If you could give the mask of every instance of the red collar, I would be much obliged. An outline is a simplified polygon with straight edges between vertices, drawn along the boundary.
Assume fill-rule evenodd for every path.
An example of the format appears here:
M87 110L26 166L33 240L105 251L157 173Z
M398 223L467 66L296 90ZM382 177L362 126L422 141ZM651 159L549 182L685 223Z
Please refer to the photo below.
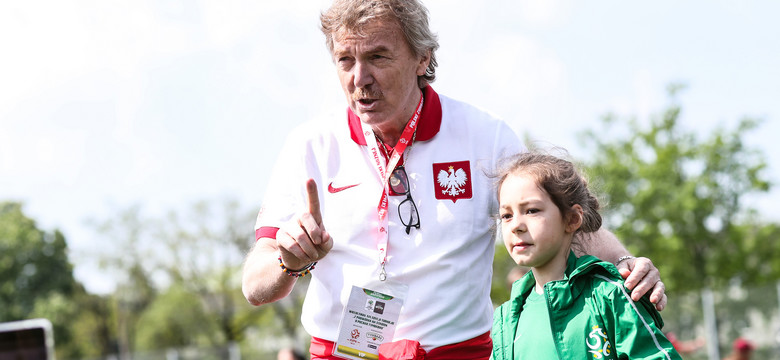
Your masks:
M438 94L433 90L431 86L426 86L423 90L424 101L416 136L414 141L427 141L433 138L439 132L442 119L442 112L441 103ZM361 145L367 145L365 138L362 133L361 121L358 116L353 113L350 108L347 108L348 116L348 121L351 137L356 144Z

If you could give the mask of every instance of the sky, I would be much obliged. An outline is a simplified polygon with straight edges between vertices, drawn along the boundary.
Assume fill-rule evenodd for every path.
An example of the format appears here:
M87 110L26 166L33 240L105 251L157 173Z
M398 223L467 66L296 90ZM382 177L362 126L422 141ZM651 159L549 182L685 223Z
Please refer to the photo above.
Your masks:
M46 231L62 230L74 257L75 275L91 292L111 292L112 284L84 254L106 240L88 224L89 220L105 219L135 204L151 215L187 207L199 200L237 199L248 209L259 209L271 167L287 134L296 126L324 112L343 110L346 104L319 28L318 16L330 1L168 0L69 1L37 0L0 2L0 192L0 201L22 201L25 213ZM762 125L745 138L748 144L764 152L769 166L764 174L777 185L771 193L747 198L768 220L780 221L772 206L780 201L780 95L780 26L775 18L780 11L780 2L714 0L631 2L612 0L577 1L549 0L513 1L424 0L439 40L436 92L485 108L508 122L519 135L566 148L575 157L584 152L576 137L581 131L593 128L605 113L634 118L644 125L669 103L665 87L674 82L688 85L679 95L682 127L704 134L718 127L733 129L742 117L763 119Z

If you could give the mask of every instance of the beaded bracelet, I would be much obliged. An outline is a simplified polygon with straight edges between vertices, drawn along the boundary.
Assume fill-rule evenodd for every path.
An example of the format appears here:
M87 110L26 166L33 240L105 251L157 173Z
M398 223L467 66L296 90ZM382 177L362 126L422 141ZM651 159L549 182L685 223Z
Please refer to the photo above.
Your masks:
M627 255L619 258L615 264L615 266L617 266L622 262L629 259L633 259L636 257L628 255Z
M291 270L284 266L281 255L278 257L279 263L280 268L281 267L282 271L288 275L296 278L305 276L310 273L314 269L317 262L311 263L299 270Z

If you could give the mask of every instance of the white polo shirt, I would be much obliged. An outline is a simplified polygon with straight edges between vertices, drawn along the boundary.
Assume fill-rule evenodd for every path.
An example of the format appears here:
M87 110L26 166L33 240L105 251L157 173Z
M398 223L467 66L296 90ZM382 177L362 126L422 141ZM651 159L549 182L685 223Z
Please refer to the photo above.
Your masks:
M388 279L409 285L409 289L396 329L394 340L407 339L419 341L425 350L474 338L491 329L493 311L490 294L494 245L494 228L497 202L492 179L486 177L485 171L494 171L497 160L525 149L516 134L502 121L470 105L439 95L429 86L424 89L425 99L415 143L407 151L405 169L410 179L411 195L419 211L421 227L407 234L398 214L398 205L406 196L390 196L388 241L386 271ZM318 184L324 226L335 242L331 251L314 269L303 307L302 322L309 335L332 341L336 340L340 318L352 287L378 278L380 265L377 247L378 205L384 186L369 156L358 118L348 110L346 115L304 124L291 133L273 171L256 226L258 236L275 236L274 230L306 209L305 181L312 177Z

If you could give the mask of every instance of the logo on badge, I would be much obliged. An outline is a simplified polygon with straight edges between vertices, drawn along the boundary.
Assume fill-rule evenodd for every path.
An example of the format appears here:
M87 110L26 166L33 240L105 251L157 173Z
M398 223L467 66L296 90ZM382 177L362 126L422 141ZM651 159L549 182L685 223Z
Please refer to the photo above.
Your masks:
M439 163L433 163L433 170L435 193L435 198L441 200L451 200L455 203L457 199L468 199L472 198L472 193L470 165L470 161L457 161L459 162Z
M369 340L382 342L384 339L384 338L381 334L381 333L374 331L368 331L366 334L366 336Z
M385 303L380 301L376 301L373 311L375 313L379 314L383 314L385 307Z

